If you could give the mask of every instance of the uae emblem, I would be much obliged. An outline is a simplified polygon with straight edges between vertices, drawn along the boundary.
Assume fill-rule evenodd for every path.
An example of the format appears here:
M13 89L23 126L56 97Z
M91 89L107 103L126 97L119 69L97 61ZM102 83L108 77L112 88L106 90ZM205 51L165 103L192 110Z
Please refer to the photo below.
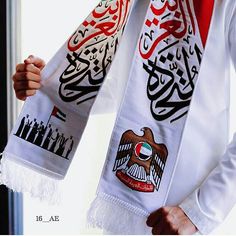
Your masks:
M113 170L120 181L130 188L137 191L142 192L154 192L154 190L158 191L160 185L168 154L167 147L163 144L158 144L155 142L152 130L146 127L140 130L144 132L143 136L138 136L131 130L126 131L122 136L120 142Z

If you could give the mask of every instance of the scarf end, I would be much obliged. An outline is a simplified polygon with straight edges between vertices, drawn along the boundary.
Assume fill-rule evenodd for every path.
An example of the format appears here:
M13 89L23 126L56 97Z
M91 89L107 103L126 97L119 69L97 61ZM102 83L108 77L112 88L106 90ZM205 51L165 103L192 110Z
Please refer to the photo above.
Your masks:
M131 235L148 235L152 234L151 229L146 226L147 215L138 213L139 209L133 207L129 209L127 206L123 205L121 201L111 196L104 194L98 194L94 201L92 203L88 212L87 217L87 224L89 228L99 228L103 230L107 234L117 234L124 235L122 234Z
M11 154L7 153L3 153L0 162L0 185L4 185L15 192L24 193L30 193L31 197L38 198L42 201L45 201L51 204L59 204L61 201L61 197L59 189L59 180L51 178L42 174L35 170L25 165L19 163L13 160L15 158L11 158Z

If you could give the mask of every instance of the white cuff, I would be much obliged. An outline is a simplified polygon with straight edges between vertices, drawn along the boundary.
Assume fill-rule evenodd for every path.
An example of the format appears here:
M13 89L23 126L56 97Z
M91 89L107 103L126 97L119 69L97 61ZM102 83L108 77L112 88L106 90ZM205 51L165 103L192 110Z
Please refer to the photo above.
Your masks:
M214 220L208 216L202 210L199 203L198 198L198 192L199 190L197 189L184 200L179 206L185 213L192 222L197 228L198 229L200 234L208 234L212 232L212 231L221 223Z

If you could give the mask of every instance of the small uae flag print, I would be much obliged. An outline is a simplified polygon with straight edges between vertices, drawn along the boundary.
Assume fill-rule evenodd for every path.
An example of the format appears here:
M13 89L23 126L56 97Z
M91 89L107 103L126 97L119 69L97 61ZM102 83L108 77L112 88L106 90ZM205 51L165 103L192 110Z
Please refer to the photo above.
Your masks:
M152 153L152 148L148 143L144 142L140 142L136 145L135 150L136 157L137 155L140 159L145 160L149 159L151 157Z
M62 121L64 121L65 123L66 119L66 114L63 113L60 109L55 106L54 106L53 110L51 114L51 116L54 116Z

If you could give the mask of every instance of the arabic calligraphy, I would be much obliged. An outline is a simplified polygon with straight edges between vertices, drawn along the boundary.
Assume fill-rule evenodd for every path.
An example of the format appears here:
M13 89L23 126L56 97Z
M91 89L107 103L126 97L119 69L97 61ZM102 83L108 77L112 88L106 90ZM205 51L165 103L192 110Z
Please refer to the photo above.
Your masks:
M68 48L70 52L68 53L67 58L69 64L60 77L59 95L62 100L66 102L73 102L77 105L89 100L95 98L102 84L111 64L118 47L121 35L122 35L127 19L130 6L130 0L102 0L90 15L68 40Z
M152 0L149 11L148 17L145 22L144 28L139 41L139 52L142 58L144 70L148 73L147 86L147 96L150 101L150 110L153 117L159 121L167 121L171 123L178 120L187 114L199 72L203 50L200 36L197 30L192 9L189 0L161 0L163 1Z

